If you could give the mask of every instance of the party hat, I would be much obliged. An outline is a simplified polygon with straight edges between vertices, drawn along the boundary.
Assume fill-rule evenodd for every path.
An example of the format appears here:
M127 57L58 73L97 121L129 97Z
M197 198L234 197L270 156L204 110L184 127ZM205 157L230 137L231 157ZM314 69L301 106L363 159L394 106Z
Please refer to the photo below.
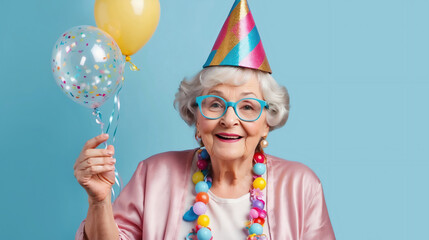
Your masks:
M247 0L235 0L230 12L221 30L210 54L206 62L203 67L224 65L229 66L236 66L260 70L265 72L272 73L256 26L248 5Z

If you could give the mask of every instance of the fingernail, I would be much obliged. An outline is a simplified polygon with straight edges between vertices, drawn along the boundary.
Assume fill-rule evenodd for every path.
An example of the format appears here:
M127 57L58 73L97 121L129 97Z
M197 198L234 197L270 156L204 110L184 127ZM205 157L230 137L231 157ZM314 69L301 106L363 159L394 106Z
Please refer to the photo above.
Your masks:
M108 156L109 155L113 155L113 152L111 151L107 151Z
M109 135L105 133L105 134L102 135L103 138L110 136Z
M112 163L116 163L116 158L113 158Z

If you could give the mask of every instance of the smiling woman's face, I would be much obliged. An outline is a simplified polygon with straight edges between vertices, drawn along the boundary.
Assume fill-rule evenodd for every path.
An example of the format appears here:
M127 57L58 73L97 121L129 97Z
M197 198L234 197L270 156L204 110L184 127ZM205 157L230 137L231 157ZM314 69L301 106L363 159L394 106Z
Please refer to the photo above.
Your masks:
M253 122L247 122L240 120L235 113L233 108L229 107L226 112L221 118L214 120L206 119L198 110L196 124L197 132L212 159L228 160L243 159L247 159L252 158L261 137L266 137L269 131L269 127L266 121L266 112L264 109L259 119ZM217 95L229 102L235 102L243 98L249 97L264 100L258 82L254 77L244 84L239 86L224 84L220 84L204 91L202 95Z

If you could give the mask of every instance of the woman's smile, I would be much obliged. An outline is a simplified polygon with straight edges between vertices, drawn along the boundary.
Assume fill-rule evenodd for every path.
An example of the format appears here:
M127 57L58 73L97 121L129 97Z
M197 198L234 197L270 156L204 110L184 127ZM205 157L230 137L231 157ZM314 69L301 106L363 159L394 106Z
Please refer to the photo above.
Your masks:
M243 137L239 135L230 133L219 133L214 135L218 138L217 139L223 142L232 143L240 141Z

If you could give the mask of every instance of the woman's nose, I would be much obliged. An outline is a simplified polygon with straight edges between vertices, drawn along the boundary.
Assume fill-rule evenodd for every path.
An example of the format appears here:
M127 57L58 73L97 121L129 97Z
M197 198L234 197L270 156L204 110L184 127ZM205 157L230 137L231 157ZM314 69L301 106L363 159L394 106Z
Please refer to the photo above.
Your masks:
M239 119L235 112L233 107L228 107L226 112L225 113L222 117L220 122L225 126L230 127L228 126L233 126L237 124L238 124Z

